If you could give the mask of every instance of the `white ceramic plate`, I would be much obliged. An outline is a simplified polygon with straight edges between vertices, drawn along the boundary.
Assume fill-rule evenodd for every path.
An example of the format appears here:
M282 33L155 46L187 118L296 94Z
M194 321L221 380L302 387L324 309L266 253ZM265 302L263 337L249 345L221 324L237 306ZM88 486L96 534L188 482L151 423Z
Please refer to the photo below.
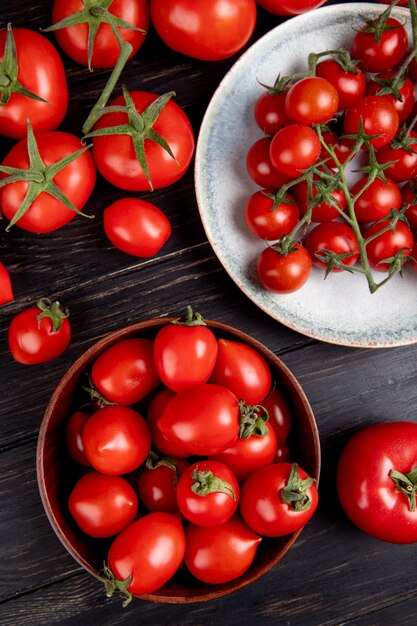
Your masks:
M256 188L246 172L245 160L248 149L262 135L253 118L253 104L263 90L259 83L273 84L278 73L285 74L306 70L308 53L350 46L354 30L362 25L358 14L374 16L381 14L381 6L367 3L350 3L325 7L288 20L257 41L234 65L220 84L209 105L201 127L196 154L196 190L200 213L207 236L215 252L225 269L240 288L253 302L279 322L305 335L328 342L361 347L384 347L404 345L417 342L417 277L411 268L405 268L403 280L398 275L373 295L369 293L366 280L362 275L345 272L331 275L324 281L322 272L315 267L310 278L301 290L289 295L278 295L265 291L258 283L255 267L256 259L265 244L247 232L243 218L243 209L246 199ZM398 16L403 23L407 21L408 9L395 9L393 15ZM384 275L379 273L376 277L379 281Z

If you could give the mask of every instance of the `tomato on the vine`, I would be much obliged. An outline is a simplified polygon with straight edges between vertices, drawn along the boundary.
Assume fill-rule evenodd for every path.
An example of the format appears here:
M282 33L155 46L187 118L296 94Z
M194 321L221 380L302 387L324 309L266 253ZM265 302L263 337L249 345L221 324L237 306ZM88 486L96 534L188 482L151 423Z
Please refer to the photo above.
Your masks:
M285 104L286 92L276 93L273 91L266 91L257 98L254 108L254 114L255 120L260 129L267 135L272 137L278 130L289 123L289 121L285 111Z
M400 123L404 122L411 114L415 102L414 87L413 83L410 78L406 77L403 80L398 89L400 99L392 93L381 95L378 94L385 87L385 82L389 83L389 80L396 76L396 71L394 70L380 73L374 76L372 80L368 82L366 90L366 95L379 95L379 96L387 99L394 107L397 111Z
M299 210L297 204L290 194L286 194L285 199L276 206L274 206L274 200L271 196L273 195L272 191L264 189L264 190L256 192L249 197L244 208L244 216L245 222L249 230L256 236L264 240L278 240L284 235L289 234L299 221Z
M308 168L318 160L321 152L321 146L319 138L313 129L308 126L300 124L292 124L282 128L277 132L272 140L270 147L270 156L273 167L281 174L290 178L295 178L301 175L301 171Z
M339 98L338 93L332 83L325 79L318 76L311 76L300 79L291 86L286 96L285 103L285 109L287 117L294 123L309 126L313 124L321 124L331 119L335 114L339 107Z
M8 271L0 261L0 305L13 301L14 297L10 276Z
M332 197L328 200L324 198L320 188L326 188L326 182L321 183L320 175L314 174L311 187L311 193L314 206L312 206L311 219L315 222L324 222L332 220L340 216L340 212L346 210L347 201L344 192L339 188L327 193ZM299 204L300 210L302 215L306 214L309 204L309 185L305 179L295 185L293 189L294 194ZM323 198L321 202L318 201Z
M256 184L261 187L273 190L278 189L290 180L289 176L285 176L277 171L272 164L270 154L270 150L271 140L267 137L263 137L255 142L248 151L246 159L246 167L249 175Z
M257 264L257 273L261 284L267 289L275 293L285 294L294 292L301 288L308 279L312 266L312 260L310 255L306 248L301 244L295 244L294 249L285 255L271 247L265 248L258 257Z
M415 232L417 231L417 190L414 185L413 181L409 181L402 189L402 205L406 204L409 205L404 214L407 220L412 231Z
M378 149L388 144L395 137L399 124L398 114L393 104L388 100L379 96L365 96L347 109L344 121L344 133L347 135L354 135L358 133L362 124L364 134L374 137L368 141L374 148Z
M411 130L408 135L408 138L403 145L400 140L399 145L391 143L378 150L377 155L377 161L381 164L389 164L384 170L385 175L395 182L404 182L414 178L417 174L417 132Z
M329 268L331 272L340 272L344 269L333 264L331 255L329 258L329 264L318 257L324 255L328 252L332 252L336 255L342 255L338 258L342 264L346 266L351 266L355 264L359 257L359 252L357 239L354 231L348 224L336 221L320 223L308 233L305 244L313 260L314 265L319 268L326 270Z
M400 188L393 181L388 178L382 179L377 177L369 184L369 178L365 177L358 180L353 186L351 190L351 195L355 197L358 196L354 204L354 210L359 223L373 222L388 216L392 209L399 210L402 203L402 197Z
M353 40L352 47L352 57L362 62L366 70L370 72L382 72L391 69L400 64L407 51L408 43L408 37L407 32L403 25L396 18L389 17L386 22L387 28L378 39L375 32L376 19L373 25L366 24L361 30L357 32Z
M342 111L357 101L365 94L366 80L364 73L356 64L352 70L345 70L338 61L332 58L320 61L316 67L316 75L325 79L333 85L338 94L339 100L338 111Z
M390 227L388 221L383 221L372 224L364 233L364 239L372 238L366 245L366 249L369 262L372 269L382 272L389 272L391 261L388 260L399 254L398 263L400 266L405 263L414 246L414 238L412 233L408 226L402 221L398 221L394 228ZM380 231L384 231L379 234Z

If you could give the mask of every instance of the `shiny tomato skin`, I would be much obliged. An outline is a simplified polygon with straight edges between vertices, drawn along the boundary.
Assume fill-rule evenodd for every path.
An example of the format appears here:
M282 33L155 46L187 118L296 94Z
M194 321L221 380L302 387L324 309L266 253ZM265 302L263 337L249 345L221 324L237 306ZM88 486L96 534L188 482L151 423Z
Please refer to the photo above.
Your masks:
M288 182L290 178L278 172L272 164L270 156L270 148L271 142L268 137L263 137L255 142L250 148L247 154L246 163L247 170L250 177L258 186L273 190L277 190L284 184Z
M398 114L392 103L385 99L378 96L365 96L347 109L344 121L344 134L349 135L354 135L359 131L361 120L365 134L370 136L377 135L379 136L369 140L369 142L374 148L378 149L388 144L394 137L397 131L399 124Z
M350 255L342 259L342 263L347 266L351 266L355 264L359 257L359 250L357 240L353 229L345 223L336 221L332 222L323 222L310 231L306 239L305 244L313 260L314 265L319 268L325 270L327 269L327 264L317 258L316 254L320 253L324 250L329 250L337 254L342 254L351 253ZM333 267L330 272L339 272L344 271L342 268Z
M412 269L416 272L417 272L417 243L415 243L414 247L411 253L411 258L410 260Z
M314 9L324 4L326 0L256 0L259 5L266 10L276 15L286 16L297 15L301 14Z
M252 347L242 342L229 340L221 338L218 342L218 352L216 362L210 379L211 383L224 386L232 392L238 399L242 399L246 404L257 405L267 396L271 388L272 382L271 372L268 364L262 355Z
M123 28L119 29L122 39L132 45L133 49L129 59L137 52L144 42L149 23L149 9L147 0L113 0L109 7L109 12L145 32L145 34L137 30ZM68 56L81 65L88 66L88 26L85 22L74 26L55 31L55 36L59 44ZM105 23L100 23L95 39L92 58L92 68L112 68L116 64L120 51L120 46L110 26ZM54 24L71 15L85 8L83 0L54 0L52 19Z
M338 110L340 112L361 98L365 94L366 84L365 76L358 66L355 66L356 73L344 70L336 60L330 58L319 62L316 67L316 75L329 81L335 88L338 94L339 99Z
M180 513L177 498L177 486L179 478L189 466L189 463L181 459L169 459L170 463L176 466L176 470L165 465L159 465L158 467L144 470L139 479L138 486L138 491L141 501L147 509L151 512L163 511L169 513Z
M378 164L386 164L392 162L384 171L385 175L395 182L405 182L413 178L417 175L417 133L413 130L409 132L409 137L415 141L410 144L411 151L401 147L395 148L389 144L378 150L377 157Z
M283 201L273 208L274 200L264 194L272 195L273 191L264 189L264 190L256 192L249 197L244 208L244 219L247 227L254 235L264 240L278 240L284 235L289 233L295 227L299 220L299 211L298 206L294 199L288 194L285 196L287 201Z
M141 338L132 338L119 341L98 356L92 367L91 376L93 384L104 397L111 402L127 406L135 404L146 396L157 387L160 381L155 365L153 354L153 340Z
M396 543L413 543L417 541L417 521L415 512L410 511L407 496L397 489L389 473L394 469L404 474L412 471L417 465L417 423L400 421L374 424L363 428L350 438L341 454L337 472L337 488L340 501L345 512L354 524L364 532L380 540Z
M151 442L148 426L142 416L132 409L116 405L101 408L93 414L84 426L82 435L85 452L90 463L97 471L110 475L121 475L133 471L145 461L150 450Z
M25 365L32 365L50 361L58 357L65 351L69 344L71 339L71 328L70 323L67 318L63 319L61 328L54 333L51 319L47 317L41 318L38 323L37 316L42 312L37 306L33 306L17 314L12 320L9 327L8 336L9 348L12 355L16 361Z
M277 452L276 454L275 461L276 463L287 462L290 458L290 451L287 443L285 442L278 442Z
M171 234L171 226L169 220L159 208L143 199L135 198L124 198L114 202L104 210L104 227L106 235L115 246L127 254L142 258L154 257L168 240Z
M339 98L338 93L334 86L327 80L318 76L313 76L301 79L294 83L290 88L286 96L285 105L286 114L292 123L301 124L308 126L315 124L321 124L331 119L337 111L339 106Z
M364 177L355 183L351 190L352 197L360 194L354 205L355 214L359 223L373 222L388 216L391 209L397 210L401 207L402 201L401 189L393 181L388 178L385 181L377 178L368 186L368 178Z
M275 135L270 146L270 157L272 165L279 173L290 178L296 178L301 175L302 170L306 169L315 163L319 158L321 151L321 145L318 137L314 130L308 126L300 124L291 124L280 129Z
M13 301L14 297L11 281L9 273L3 264L0 261L0 305Z
M284 394L278 387L274 387L270 394L262 401L262 405L268 412L268 426L272 426L277 437L278 442L285 442L290 432L292 423L292 416L289 404Z
M336 189L331 194L335 201L338 203L339 209L326 201L321 202L312 208L311 219L315 222L324 222L333 220L340 216L340 210L345 211L347 203L345 194L342 190ZM297 183L293 189L293 192L299 204L301 214L303 215L307 212L309 196L307 181L304 180ZM317 188L314 182L319 180L319 176L315 175L313 177L312 192L313 199L317 194Z
M402 189L402 205L407 204L411 205L405 210L405 216L407 219L410 227L413 232L417 232L417 200L416 191L412 182L410 180Z
M394 107L397 111L400 124L406 120L411 114L415 102L414 87L413 83L407 76L399 89L401 100L397 99L393 94L388 94L380 96L386 98ZM383 86L374 80L370 80L367 85L366 92L367 95L379 95L379 93L383 88ZM374 78L378 79L387 80L394 77L396 73L395 69L377 74Z
M185 173L191 161L194 150L194 137L192 127L184 111L174 102L170 100L153 125L153 129L166 140L175 156L176 161L159 145L149 139L145 139L145 153L152 183L154 189L158 189L172 184L181 178ZM127 135L110 135L93 138L93 154L97 167L104 178L113 185L119 188L132 191L142 191L149 190L150 186L141 166L138 162L131 137ZM94 126L93 130L115 126L127 123L127 114L122 112L104 114ZM130 93L137 111L141 114L159 95L143 91L131 91ZM125 101L122 95L109 102L109 106L125 106Z
M231 445L237 439L239 428L239 407L237 398L231 391L219 385L206 383L192 386L180 392L170 400L158 422L158 426L163 434L173 443L181 448L190 455L196 454L202 456L217 454Z
M153 446L161 453L170 457L179 458L185 458L189 456L189 453L176 444L172 443L162 432L159 427L159 420L169 401L175 396L175 392L169 389L165 388L159 391L152 399L149 405L147 415L147 421L151 435Z
M91 466L85 453L82 437L83 428L91 415L82 411L77 411L71 415L66 426L66 448L69 455L76 463L85 466Z
M61 170L53 179L56 184L72 202L78 210L82 210L91 194L96 183L96 170L92 156L88 150L74 161ZM49 194L44 192L33 202L25 214L18 220L17 225L24 230L35 233L48 233L60 228L76 217L77 213ZM36 134L36 139L40 155L44 163L48 166L77 151L83 147L80 139L71 134L57 131ZM11 220L17 212L26 196L27 188L27 183L23 181L17 181L0 188L0 209L7 219ZM7 166L29 169L29 160L26 139L21 139L10 151L3 160L2 165ZM5 174L0 173L0 179L5 178Z
M27 135L27 119L30 119L34 132L52 131L60 125L66 115L68 104L68 90L64 66L58 52L48 39L36 31L23 28L14 28L13 31L19 68L17 79L27 89L44 99L47 102L41 102L13 92L7 104L0 106L0 134L15 139L21 139ZM0 31L0 61L3 58L7 32L5 29Z
M133 522L136 516L138 508L138 501L135 491L125 479L119 476L109 476L95 471L91 471L81 477L74 487L70 495L68 505L71 514L81 529L90 536L97 538L111 537L116 535Z
M390 17L385 24L391 28L383 33L378 44L373 32L367 32L367 24L361 30L357 32L353 40L351 52L352 57L362 62L366 70L370 72L381 72L392 69L400 63L406 54L408 45L408 38L406 30L400 22L394 18Z
M189 524L186 530L186 545L184 561L191 574L197 579L209 584L219 584L228 582L242 575L251 565L255 557L258 546L262 539L247 526L239 516L236 515L220 526L214 527L204 527L193 524Z
M176 51L194 58L207 61L215 61L227 58L238 52L249 40L253 32L256 21L256 5L254 0L213 0L209 3L205 0L151 0L151 19L159 35L166 45Z
M272 137L278 130L289 123L289 120L285 111L285 102L286 92L277 94L266 91L256 99L254 110L254 118L259 128L267 135Z
M179 516L163 512L155 512L144 516L136 521L119 534L111 545L108 555L108 564L115 577L122 581L131 576L131 581L128 587L130 593L137 595L150 593L158 589L163 585L173 576L180 566L185 552L185 537Z
M300 244L296 246L295 250L284 255L270 247L264 249L259 256L257 262L257 272L259 280L263 287L272 292L282 294L287 294L298 290L305 284L309 277L312 266L312 260L310 254L304 246Z
M395 227L394 234L390 229L378 236L367 244L366 249L368 258L371 268L377 271L384 272L389 271L389 263L381 261L392 257L403 248L405 255L410 254L414 246L414 238L412 232L405 223L398 221ZM374 235L387 226L387 222L382 221L373 224L365 231L363 235L365 239ZM407 260L403 260L403 265L406 261Z
M217 340L213 332L206 326L189 326L181 324L168 324L158 331L154 343L154 353L155 365L162 382L169 388L176 392L181 391L193 385L207 382L213 370L217 355Z
M318 495L315 483L306 491L311 504L306 511L293 511L289 505L283 501L280 494L282 489L286 486L292 467L291 463L275 463L262 468L251 474L242 486L241 493L240 510L244 520L253 530L263 536L274 537L282 536L293 533L302 528L310 519L316 510L318 502ZM298 467L298 473L301 480L305 480L309 476L302 468Z

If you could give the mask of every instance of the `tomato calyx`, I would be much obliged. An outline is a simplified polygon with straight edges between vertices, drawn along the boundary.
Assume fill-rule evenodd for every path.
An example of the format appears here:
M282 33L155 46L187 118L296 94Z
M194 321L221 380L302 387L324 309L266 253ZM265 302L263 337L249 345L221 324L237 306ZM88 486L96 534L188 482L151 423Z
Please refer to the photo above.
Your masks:
M376 153L375 148L371 145L369 149L369 154L368 165L362 167L354 170L354 172L359 173L365 173L368 179L367 186L373 183L377 178L384 182L388 182L387 181L384 171L396 163L396 161L391 161L384 163L379 163L376 158ZM363 193L364 189L362 188L359 192L358 196L354 197L354 203L357 197Z
M117 404L109 400L102 394L101 394L97 388L93 383L89 375L87 374L88 385L81 385L81 389L86 392L89 396L91 403L95 403L101 408L108 406L114 406Z
M360 73L360 70L357 66L358 61L352 59L348 50L342 48L334 50L329 50L318 53L310 53L308 57L308 63L311 73L315 74L318 61L323 57L329 56L340 66L343 71L356 75Z
M236 494L232 486L226 481L216 476L209 470L198 470L198 468L192 472L193 483L191 486L191 490L198 496L204 497L212 493L223 493L231 497L235 502L236 498Z
M171 322L172 324L186 326L190 327L201 326L207 326L206 322L201 314L193 311L192 307L189 304L186 309L186 318L179 318Z
M35 317L38 322L38 328L40 328L41 319L45 318L49 318L52 323L52 332L57 333L62 326L63 320L69 317L70 313L68 309L62 309L59 301L52 302L49 298L42 298L37 301L37 307L41 312Z
M389 477L394 481L397 490L406 495L408 499L409 507L410 511L415 512L416 510L417 477L417 466L411 472L404 474L394 469L390 471Z
M154 470L160 467L165 467L171 469L174 473L174 485L176 486L179 476L179 471L178 467L173 459L166 457L162 457L153 451L151 449L147 458L145 464L146 469L150 470Z
M381 42L382 36L385 32L387 32L398 29L401 25L388 25L387 22L391 14L392 10L399 0L394 0L387 9L383 11L377 19L371 18L365 15L360 14L360 18L364 21L366 25L363 31L369 34L373 34L375 39L378 44Z
M332 250L323 248L318 252L315 253L315 256L318 260L327 265L325 272L324 279L326 279L329 274L334 268L338 269L342 269L347 271L353 274L355 270L351 267L343 263L343 260L352 256L355 252L336 253Z
M99 573L99 578L103 583L105 587L107 597L112 597L115 591L118 591L124 598L122 605L124 609L129 605L132 600L133 596L128 590L129 585L131 584L132 576L130 575L124 580L117 579L112 571L104 561L103 568Z
M315 483L315 479L309 477L301 481L298 469L298 464L293 462L287 483L285 487L281 489L280 496L283 502L289 505L291 510L299 512L308 510L311 506L311 501L307 494L307 490Z
M242 399L239 402L240 417L239 438L243 439L247 439L252 436L261 437L265 436L269 433L269 429L266 423L268 421L269 417L268 411L262 405L248 405Z
M414 125L415 120L407 127L403 127L398 135L392 140L390 144L391 148L396 149L402 149L410 153L417 153L417 149L413 147L417 144L417 138L415 135L414 137L410 135L410 131Z

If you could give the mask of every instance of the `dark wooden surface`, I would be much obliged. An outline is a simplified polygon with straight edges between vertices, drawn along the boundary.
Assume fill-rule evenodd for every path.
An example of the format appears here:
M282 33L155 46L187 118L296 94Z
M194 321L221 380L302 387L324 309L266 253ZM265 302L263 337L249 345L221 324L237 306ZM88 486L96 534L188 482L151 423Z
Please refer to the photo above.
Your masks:
M1 626L65 624L90 625L144 624L199 625L248 623L286 625L351 624L357 626L416 624L417 588L415 569L417 546L394 546L373 540L351 526L338 505L334 477L338 456L349 435L362 426L381 420L416 419L417 393L414 346L385 350L360 350L319 343L302 336L273 321L246 298L225 273L207 241L197 212L192 169L177 185L153 194L152 200L166 211L174 229L170 241L156 258L144 261L128 256L111 247L103 234L101 212L109 200L127 195L99 180L88 208L97 216L93 222L77 218L63 229L48 236L34 236L15 228L8 234L0 231L0 259L6 263L13 276L16 300L0 310L0 622ZM315 412L321 436L323 456L320 509L283 562L260 581L235 594L210 603L187 606L163 606L138 601L124 611L117 600L107 601L99 583L79 567L57 540L44 513L38 493L35 470L36 439L44 408L57 382L75 358L99 338L122 325L160 315L181 314L189 303L208 317L235 326L263 342L285 362L301 382ZM234 59L210 65L176 54L164 46L151 28L144 47L126 69L122 80L130 87L159 91L173 89L197 131L212 93ZM7 329L12 316L45 294L57 298L71 308L74 339L67 353L53 363L27 368L14 362L8 352ZM63 128L77 133L102 85L107 72L89 73L65 57L71 94L70 111ZM11 20L15 26L45 27L50 21L51 0L1 0L0 26ZM261 11L253 41L279 23L280 19ZM0 158L10 149L11 141L0 141Z

